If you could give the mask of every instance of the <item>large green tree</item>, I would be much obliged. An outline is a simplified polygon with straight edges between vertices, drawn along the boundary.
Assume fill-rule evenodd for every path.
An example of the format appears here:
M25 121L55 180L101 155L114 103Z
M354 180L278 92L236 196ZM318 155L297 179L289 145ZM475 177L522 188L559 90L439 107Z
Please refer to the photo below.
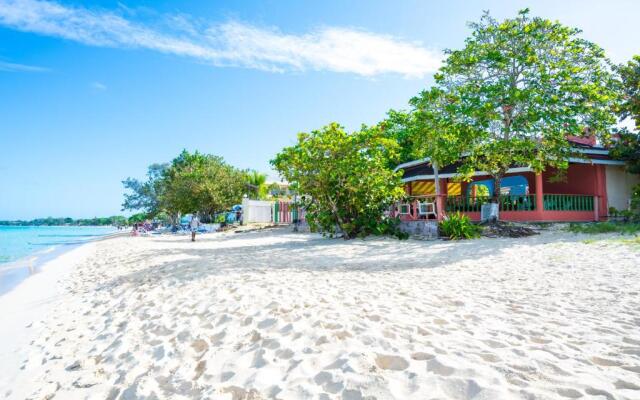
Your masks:
M124 195L124 201L122 205L122 210L136 211L141 210L153 217L161 211L160 197L162 192L163 186L162 178L169 165L165 163L161 164L156 163L148 166L147 179L145 182L132 178L125 179L122 183L127 191Z
M387 207L403 195L399 173L395 173L387 167L389 160L397 157L398 145L394 140L387 138L379 127L364 127L358 131L349 134L338 123L332 123L322 128L308 133L299 133L297 144L284 148L271 162L277 171L288 181L298 187L299 192L305 195L308 201L306 218L313 229L332 235L340 231L345 239L373 233L382 233L388 225L384 213Z
M192 154L185 150L173 160L169 168L163 174L163 190L160 202L164 210L169 212L190 213L198 213L209 215L227 209L240 202L246 189L245 176L244 172L228 164L220 157L196 152Z
M634 123L636 129L624 129L619 132L619 140L616 141L612 149L612 155L617 158L626 161L629 172L640 174L640 56L636 55L628 63L617 66L616 69L620 77L621 82L622 100L618 108L619 116L621 120L631 119Z
M636 130L640 129L640 55L635 55L628 63L617 66L616 69L621 79L622 99L619 109L621 119L631 118L635 123Z
M612 112L617 96L617 85L603 50L595 44L581 38L580 31L542 18L530 17L528 10L522 10L515 18L498 21L486 13L479 22L470 24L473 32L461 50L447 51L447 57L439 73L435 76L437 85L445 91L455 112L473 133L469 155L465 160L474 169L487 171L495 180L495 199L500 194L500 180L512 165L531 166L537 173L550 166L565 170L572 151L566 135L598 134L604 141L616 120Z

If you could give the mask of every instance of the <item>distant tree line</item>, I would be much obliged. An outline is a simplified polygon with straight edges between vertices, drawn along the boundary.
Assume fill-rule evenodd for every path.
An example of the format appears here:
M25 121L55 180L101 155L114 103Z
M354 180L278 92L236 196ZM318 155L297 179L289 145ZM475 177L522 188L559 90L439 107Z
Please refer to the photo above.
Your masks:
M123 226L129 224L128 218L123 216L113 216L109 217L98 217L82 219L75 219L68 217L56 217L38 218L30 220L8 220L0 221L0 226L112 226Z

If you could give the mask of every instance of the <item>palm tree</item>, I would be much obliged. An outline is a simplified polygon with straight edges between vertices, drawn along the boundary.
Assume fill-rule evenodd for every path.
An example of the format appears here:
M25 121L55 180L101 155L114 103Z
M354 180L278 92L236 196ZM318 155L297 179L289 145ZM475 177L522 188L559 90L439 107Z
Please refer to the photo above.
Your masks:
M262 199L266 197L268 190L266 183L267 175L254 170L249 170L246 174L246 182L249 189L252 194L255 198Z

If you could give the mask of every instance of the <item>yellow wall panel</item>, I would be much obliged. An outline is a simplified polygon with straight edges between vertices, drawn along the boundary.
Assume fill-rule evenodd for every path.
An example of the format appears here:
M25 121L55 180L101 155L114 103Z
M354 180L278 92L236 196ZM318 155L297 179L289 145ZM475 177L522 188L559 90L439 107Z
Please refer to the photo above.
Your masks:
M412 182L412 195L424 195L435 194L435 186L434 182L430 181L414 181L416 182Z

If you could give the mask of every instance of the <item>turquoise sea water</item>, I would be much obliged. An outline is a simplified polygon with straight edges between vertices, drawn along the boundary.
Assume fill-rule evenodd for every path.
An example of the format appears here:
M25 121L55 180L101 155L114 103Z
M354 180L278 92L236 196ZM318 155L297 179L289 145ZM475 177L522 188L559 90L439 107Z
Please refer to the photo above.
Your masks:
M40 266L46 261L55 257L61 252L88 241L93 240L118 231L112 227L80 227L62 226L24 227L0 226L0 295L10 290L27 277L38 272Z

